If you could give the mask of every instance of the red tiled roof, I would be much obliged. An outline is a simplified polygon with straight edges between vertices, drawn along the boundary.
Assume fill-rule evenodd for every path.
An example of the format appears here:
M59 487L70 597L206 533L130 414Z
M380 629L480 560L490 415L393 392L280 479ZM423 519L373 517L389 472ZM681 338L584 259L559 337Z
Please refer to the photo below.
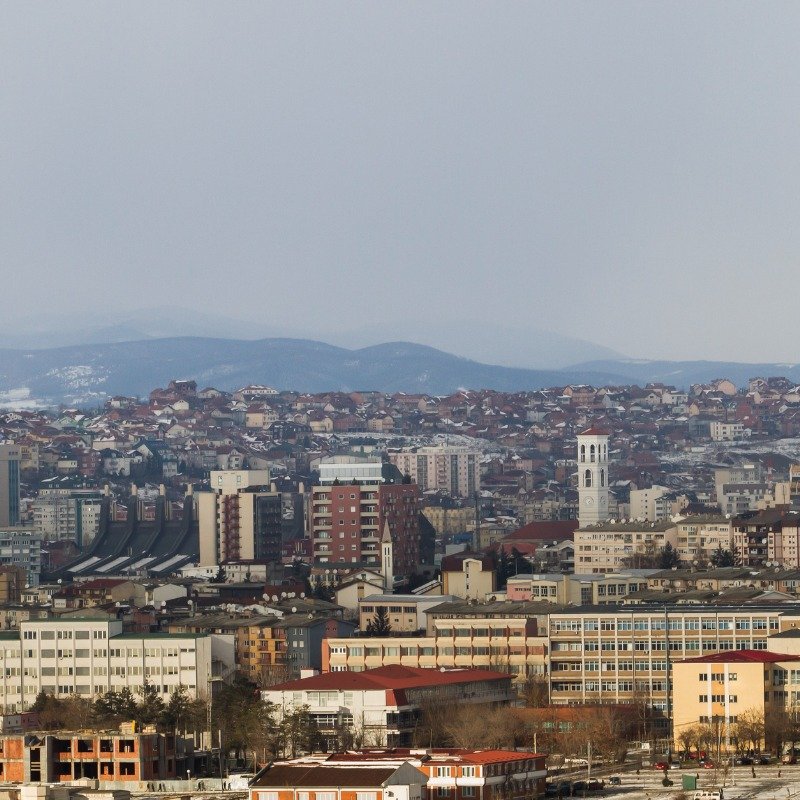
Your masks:
M596 427L591 427L579 433L578 435L601 436L611 436L610 431Z
M701 656L684 660L678 663L771 663L789 661L800 661L800 656L752 650L737 650L735 651L728 651L706 656Z
M514 531L500 541L509 542L516 540L551 540L572 539L574 532L578 527L578 520L559 520L555 521L534 521Z
M397 771L397 767L353 767L325 765L284 765L278 764L269 769L253 784L260 787L301 787L324 788L339 787L376 788L381 786Z
M477 681L508 680L510 675L490 670L468 669L440 670L433 668L421 668L398 665L389 665L359 672L329 672L306 678L299 679L272 686L269 690L312 690L316 689L365 690L400 690L410 688L441 685L450 685Z

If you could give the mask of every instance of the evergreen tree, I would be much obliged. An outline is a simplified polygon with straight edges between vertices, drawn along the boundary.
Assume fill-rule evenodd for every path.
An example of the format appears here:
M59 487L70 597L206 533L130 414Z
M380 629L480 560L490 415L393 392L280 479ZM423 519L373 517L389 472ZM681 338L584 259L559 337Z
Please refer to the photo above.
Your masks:
M735 547L733 550L724 549L720 543L715 551L711 554L711 564L716 568L722 568L727 567L740 566L740 561Z
M390 634L392 630L386 606L381 606L377 608L373 617L368 623L366 629L366 633L372 636L384 636Z
M161 720L165 710L165 705L156 686L145 680L141 691L142 696L140 701L135 708L136 720L140 726L151 725L157 725Z
M162 714L162 722L164 727L170 730L175 731L182 730L186 728L191 710L192 701L188 697L185 687L179 685L172 692Z
M668 541L662 549L659 556L659 569L671 569L680 565L680 557L676 549Z

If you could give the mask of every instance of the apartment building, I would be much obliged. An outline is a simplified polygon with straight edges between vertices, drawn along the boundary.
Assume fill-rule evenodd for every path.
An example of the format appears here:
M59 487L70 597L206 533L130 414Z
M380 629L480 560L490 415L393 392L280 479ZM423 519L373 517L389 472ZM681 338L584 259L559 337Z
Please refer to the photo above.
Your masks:
M263 698L275 705L279 716L306 707L323 735L335 740L343 729L351 730L373 746L410 746L415 728L425 704L433 700L450 704L507 705L514 697L510 675L491 670L469 669L444 670L393 665L358 672L331 672L307 677L274 686L262 691Z
M733 532L730 519L720 515L689 516L675 523L677 528L677 548L682 562L687 564L700 563L708 563L713 555L719 548L730 551L733 545Z
M20 447L15 444L0 444L0 526L5 527L20 525Z
M380 461L338 456L320 461L320 483L312 489L311 529L315 564L359 564L376 566L381 565L381 539L386 530L391 538L392 574L398 576L414 575L420 563L419 488L416 484L403 482L396 470L387 469Z
M770 509L763 511L744 513L732 519L733 543L740 558L742 566L751 567L763 567L770 559L769 535L778 533L782 530L784 518L786 513L785 509ZM773 550L775 547L775 540L773 536Z
M722 752L736 750L735 729L739 716L744 713L755 713L765 720L769 720L771 715L795 707L800 699L800 656L771 652L742 650L734 652L697 657L676 662L674 668L673 724L676 749L681 748L681 734L689 728L701 725L713 725L718 732Z
M56 486L42 488L39 492L37 498L32 502L33 530L41 535L44 540L74 539L80 547L93 540L99 531L102 501L101 491L89 489L76 489Z
M639 558L644 562L657 554L667 543L677 548L678 534L676 525L671 522L648 522L624 521L601 523L576 530L574 535L575 557L575 573L580 574L624 571L625 568L637 568Z
M441 563L442 589L444 594L457 596L462 598L483 601L488 595L496 590L497 581L496 566L494 559L491 555L462 552L443 557Z
M40 691L59 696L74 694L90 697L109 691L118 691L127 686L135 693L139 693L145 681L155 686L164 698L179 686L183 686L191 698L206 696L212 666L211 638L203 635L182 634L123 633L121 621L84 615L79 619L22 621L19 630L0 633L0 703L10 712L21 712L31 705Z
M29 528L17 527L0 528L0 564L17 566L25 571L27 585L34 586L38 585L41 572L42 560L42 537Z
M710 437L712 441L721 442L734 441L745 437L745 428L742 422L729 422L717 420L710 421Z
M432 446L388 451L389 460L404 474L408 476L425 491L443 492L455 497L472 498L475 492L480 491L480 467L481 451L463 446L436 445Z
M549 616L550 678L550 697L553 704L626 703L644 700L657 710L666 713L668 709L668 687L673 665L688 658L744 649L766 651L769 645L769 636L780 631L782 617L788 610L786 606L766 607L756 605L749 607L646 607L642 606L582 608L554 612Z
M510 601L545 601L565 605L597 605L618 603L630 593L646 590L648 586L646 574L650 570L642 570L637 574L623 572L573 575L562 575L551 573L523 575L518 575L508 579L505 596Z
M767 537L768 552L767 556L769 563L778 564L787 568L800 568L800 515L792 513L783 517L779 530L774 528L768 532Z
M277 564L281 562L283 541L303 530L303 491L293 494L278 492L270 482L268 470L211 470L210 475L211 492L196 492L200 549L200 565L208 566L229 562L257 561L269 564Z
M655 485L647 488L631 490L629 503L630 509L630 517L637 520L644 520L650 522L663 521L669 514L669 504L661 502L672 491L667 487Z

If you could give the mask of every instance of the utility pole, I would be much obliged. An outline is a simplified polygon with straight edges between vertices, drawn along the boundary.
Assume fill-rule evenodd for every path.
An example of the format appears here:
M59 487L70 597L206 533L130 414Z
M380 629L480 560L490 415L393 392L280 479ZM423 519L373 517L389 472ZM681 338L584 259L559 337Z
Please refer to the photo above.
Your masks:
M669 620L667 606L665 605L664 609L665 631L666 674L666 705L668 741L667 748L668 763L671 762L673 735L673 725L671 695L671 665L669 633Z

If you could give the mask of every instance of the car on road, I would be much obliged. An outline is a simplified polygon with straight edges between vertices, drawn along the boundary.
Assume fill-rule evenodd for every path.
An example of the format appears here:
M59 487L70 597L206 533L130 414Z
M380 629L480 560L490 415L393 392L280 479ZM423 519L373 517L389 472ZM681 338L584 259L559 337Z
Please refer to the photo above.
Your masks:
M573 791L599 791L603 790L605 785L604 781L596 779L590 779L584 780L575 781L572 786Z
M611 776L609 779L609 784L613 786L619 786L622 784L622 780L621 776Z

